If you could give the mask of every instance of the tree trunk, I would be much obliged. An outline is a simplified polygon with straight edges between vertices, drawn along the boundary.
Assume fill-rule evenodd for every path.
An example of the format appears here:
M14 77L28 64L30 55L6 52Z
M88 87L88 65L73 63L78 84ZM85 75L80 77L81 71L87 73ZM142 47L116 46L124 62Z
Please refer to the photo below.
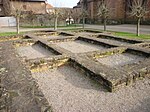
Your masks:
M16 31L17 29L17 34L19 34L20 33L19 28L19 17L16 17L17 27Z
M106 18L104 18L104 31L106 31Z
M140 36L140 18L138 18L137 23L137 36Z
M54 28L54 30L57 30L57 23L58 17L55 17Z
M82 25L84 31L85 25L85 17L83 17L83 24Z
M76 28L76 19L74 19L74 24Z
M34 19L30 20L32 21L32 26L34 26Z

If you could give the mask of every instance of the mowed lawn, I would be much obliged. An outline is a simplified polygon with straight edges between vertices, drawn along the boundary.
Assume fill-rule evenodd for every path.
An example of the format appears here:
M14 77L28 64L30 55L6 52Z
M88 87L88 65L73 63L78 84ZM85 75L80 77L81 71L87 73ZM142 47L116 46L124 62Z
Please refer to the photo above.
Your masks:
M150 34L146 35L147 34L140 34L140 36L135 36L137 35L133 33L121 32L111 32L114 34L112 35L125 37L131 38L135 38L144 39L150 39Z
M17 35L17 33L15 32L2 32L4 33L0 33L0 36L6 36ZM24 34L26 32L20 32L20 34Z
M106 33L109 33L115 36L125 37L130 38L144 39L150 39L150 34L140 34L140 36L136 36L136 34L135 33L121 32L110 31L106 31ZM69 29L63 29L66 31L81 30L83 30L82 28L73 28ZM94 31L105 32L101 30L100 30L96 29L98 30L93 29L95 30L91 29L88 29L90 28L86 29L86 27L84 30L90 30Z

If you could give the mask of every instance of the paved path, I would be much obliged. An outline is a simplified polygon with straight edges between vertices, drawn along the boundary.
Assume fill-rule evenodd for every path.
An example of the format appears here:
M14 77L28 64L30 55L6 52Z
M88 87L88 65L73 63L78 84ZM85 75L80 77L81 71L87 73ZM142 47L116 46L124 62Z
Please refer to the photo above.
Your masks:
M20 28L20 32L32 31L35 30L35 31L38 30L48 30L48 29L52 30L52 28ZM3 32L16 32L16 28L14 27L3 27L1 28L0 29L0 33Z
M34 31L39 30L54 30L54 28L20 28L20 32ZM16 27L0 27L0 33L3 32L16 32ZM59 30L63 29L67 29L70 28L68 29L74 28L76 27L67 27L65 28L58 28ZM77 27L75 28L79 28L81 27Z
M113 31L124 32L135 33L136 31L136 25L133 25L126 24L122 25L109 25L107 26L107 30ZM141 25L141 30L140 28L141 34L150 34L150 25ZM86 28L99 29L103 30L103 25L88 25L86 24L85 26Z

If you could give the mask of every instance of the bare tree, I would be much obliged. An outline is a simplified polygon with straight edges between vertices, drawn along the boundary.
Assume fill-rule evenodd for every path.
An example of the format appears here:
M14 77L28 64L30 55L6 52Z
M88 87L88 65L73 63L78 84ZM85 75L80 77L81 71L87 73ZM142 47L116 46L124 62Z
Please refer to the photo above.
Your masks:
M57 30L58 21L59 13L58 9L55 8L54 11L53 15L54 13L54 30Z
M10 15L10 11L11 13L10 8L10 4L9 0L4 0L2 1L4 6L3 9L4 7L4 11L5 15Z
M87 6L87 0L83 0L82 3L81 12L82 22L82 26L84 30L85 27L85 20L88 15Z
M147 0L133 0L130 4L131 11L130 14L135 17L136 17L137 21L137 33L136 31L137 36L140 36L140 26L141 18L143 18L144 17L147 12L148 14L147 8L146 10L147 6L146 8L147 2Z
M104 31L106 31L106 28L107 20L109 16L110 11L109 7L108 3L109 5L109 1L105 0L102 0L98 6L98 14L97 15L103 19Z
M76 24L79 23L80 18L81 14L81 10L77 9L79 10L73 9L72 13L71 14L71 15L74 20L75 25Z
M69 22L71 18L71 13L72 9L68 8L61 8L60 13L61 11L61 15L59 16L59 20L62 21L64 21L66 24L66 20L69 19ZM70 22L68 23L70 24Z
M34 26L34 22L36 17L36 15L33 11L29 11L26 15L26 18L31 21L32 25L33 26Z
M47 14L45 14L44 18L49 21L46 21L50 24L47 25L53 26L53 22L54 24L53 19L52 14L51 16L48 12Z
M54 30L57 30L58 23L58 19L61 15L61 12L59 8L50 8L52 9L48 9L47 12L49 15L50 16L54 18Z
M88 14L87 10L83 9L82 10L81 16L82 18L82 27L84 30L85 26L85 20L88 15Z
M17 1L18 3L17 5L19 6L15 6L15 5L12 1L11 6L12 10L11 15L13 15L16 19L17 28L16 26L17 30L16 28L17 31L17 34L21 33L20 32L20 19L23 15L23 6L21 2L22 1ZM20 2L21 3L19 3L19 2Z

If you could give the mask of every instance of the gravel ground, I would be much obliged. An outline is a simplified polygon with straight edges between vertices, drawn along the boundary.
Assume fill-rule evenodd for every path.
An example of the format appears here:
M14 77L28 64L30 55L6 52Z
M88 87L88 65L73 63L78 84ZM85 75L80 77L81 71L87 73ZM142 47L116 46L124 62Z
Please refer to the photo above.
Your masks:
M51 39L57 39L66 38L66 36L62 36L58 35L57 36L51 35L53 36L40 36L40 38L44 38Z
M73 32L79 35L85 36L89 36L96 37L98 35L96 33L88 32Z
M22 57L26 57L28 59L32 59L45 57L51 55L52 56L56 54L54 54L43 47L37 44L35 44L31 46L22 46L17 48L17 50L18 54Z
M99 38L102 40L107 42L116 44L121 45L131 45L132 43L125 42L116 40L111 39L107 39Z
M107 49L105 47L92 44L82 41L78 40L77 41L65 42L56 43L58 46L63 48L67 50L72 52L73 53L80 53L94 51L105 49Z
M103 64L111 67L117 67L122 66L128 64L136 63L140 61L146 59L144 57L132 54L128 53L125 53L121 54L116 54L109 56L101 58L99 58L96 60Z
M121 89L118 91L114 93L107 92L102 86L91 80L87 77L75 69L69 66L68 64L57 69L48 70L44 72L34 73L32 73L32 75L37 81L43 93L48 101L52 106L54 112L150 112L150 81L148 78L143 80L138 81L131 86Z

